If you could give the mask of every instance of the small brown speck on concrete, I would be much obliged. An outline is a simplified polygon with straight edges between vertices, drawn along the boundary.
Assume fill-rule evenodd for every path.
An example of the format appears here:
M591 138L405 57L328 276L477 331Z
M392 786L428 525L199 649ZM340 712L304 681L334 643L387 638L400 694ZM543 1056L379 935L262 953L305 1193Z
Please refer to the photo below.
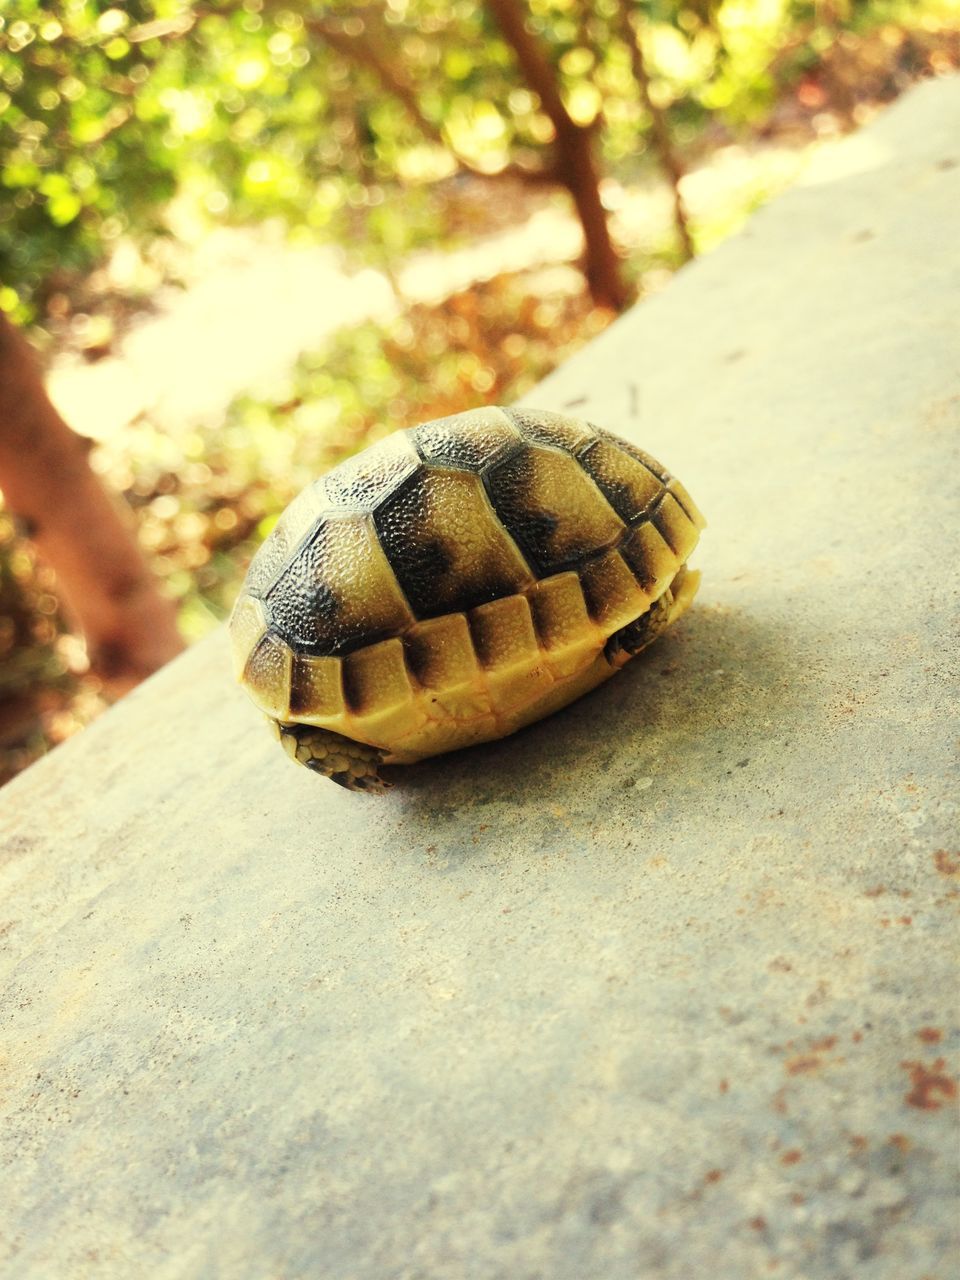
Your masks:
M945 1072L946 1063L944 1058L940 1057L930 1064L916 1061L905 1061L900 1064L902 1068L910 1072L912 1088L905 1096L905 1100L908 1105L924 1110L939 1110L945 1102L957 1097L957 1085L954 1079Z
M830 994L830 984L821 979L817 984L816 989L806 997L805 1004L809 1009L823 1003L827 1000Z
M938 1043L942 1038L942 1033L940 1029L934 1027L926 1026L919 1029L916 1034L918 1039L925 1043L932 1044Z
M784 1165L792 1165L800 1162L803 1158L803 1154L800 1149L794 1148L786 1151L781 1157L781 1163Z
M785 1062L785 1069L789 1075L807 1074L818 1070L822 1064L821 1058L813 1053L808 1055L800 1055Z
M960 852L952 852L945 849L941 849L934 852L933 856L936 869L941 874L945 876L960 876Z

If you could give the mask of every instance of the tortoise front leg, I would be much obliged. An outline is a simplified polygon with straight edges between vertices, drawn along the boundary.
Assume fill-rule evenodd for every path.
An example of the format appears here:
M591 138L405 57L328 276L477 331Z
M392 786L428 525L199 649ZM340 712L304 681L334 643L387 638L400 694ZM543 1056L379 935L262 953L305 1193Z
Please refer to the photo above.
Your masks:
M392 785L380 778L378 770L385 754L378 748L349 739L330 730L304 724L278 724L276 728L282 745L290 758L310 769L324 775L349 790L382 793Z

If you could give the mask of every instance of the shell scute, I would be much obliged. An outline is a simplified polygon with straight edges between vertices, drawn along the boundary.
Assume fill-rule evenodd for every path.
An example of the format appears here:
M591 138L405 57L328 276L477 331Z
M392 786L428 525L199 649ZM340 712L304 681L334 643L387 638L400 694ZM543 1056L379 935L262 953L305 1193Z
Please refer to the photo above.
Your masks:
M476 686L480 675L478 662L466 616L460 612L420 622L408 631L403 638L408 668L416 681L424 690L433 691L456 688L462 685Z
M596 427L594 429L597 436L601 439L609 442L645 467L661 480L665 486L670 480L670 474L658 461L645 451L632 443L602 428Z
M521 439L520 434L503 411L497 408L481 408L461 414L435 420L409 432L411 440L425 461L449 467L479 472L492 463L497 457L519 445Z
M625 525L572 455L558 450L527 445L485 474L485 481L493 505L503 523L541 577L562 571L617 540L625 532Z
M509 667L535 663L539 657L539 648L528 601L523 595L513 595L490 602L471 611L468 621L478 659L483 668L494 671Z
M392 638L349 653L342 659L344 697L349 710L358 716L366 717L410 703L414 695L409 673L406 666L403 641L399 638Z
M252 651L267 630L267 623L262 604L253 595L241 595L236 602L230 620L230 638L235 674L238 678L242 676Z
M312 720L332 720L343 716L346 709L343 687L341 659L334 657L315 657L295 652L291 674L290 715L306 723Z
M578 574L573 570L539 581L528 595L533 621L541 647L550 655L586 645L596 645L594 626L588 613Z
M248 570L245 582L245 590L252 595L264 595L289 560L301 539L306 536L324 505L323 494L316 482L307 487L296 496L281 515L273 529L255 553Z
M318 656L340 653L400 631L414 620L368 517L325 515L318 521L311 536L297 550L265 596L271 625L298 650Z
M618 629L647 609L651 598L642 588L630 566L618 550L611 550L600 556L592 559L584 565L580 572L580 578L589 614L594 623L607 634Z
M646 595L651 599L657 598L666 588L679 567L675 554L653 522L647 521L637 526L621 544L620 551Z
M408 434L404 432L396 432L379 442L374 450L365 450L339 464L322 481L324 493L329 502L340 508L353 512L372 512L420 468L420 459Z
M293 654L289 647L277 636L268 632L253 649L244 670L244 681L263 710L278 720L286 720L289 715L289 696Z
M674 553L679 564L686 560L698 542L698 530L674 495L667 491L652 518L654 524Z
M669 481L669 489L680 504L688 518L698 530L703 530L706 526L706 521L684 485L674 477Z
M574 454L597 438L597 430L591 425L581 420L550 411L533 411L518 409L506 409L505 414L517 427L528 442L564 450Z
M434 467L422 470L376 511L375 520L379 539L404 594L418 619L465 611L485 601L517 592L533 578L519 551L490 507L480 478L471 472Z
M629 524L642 518L664 492L661 479L638 459L617 446L611 439L598 439L578 455L579 463L593 479L604 496L623 521Z

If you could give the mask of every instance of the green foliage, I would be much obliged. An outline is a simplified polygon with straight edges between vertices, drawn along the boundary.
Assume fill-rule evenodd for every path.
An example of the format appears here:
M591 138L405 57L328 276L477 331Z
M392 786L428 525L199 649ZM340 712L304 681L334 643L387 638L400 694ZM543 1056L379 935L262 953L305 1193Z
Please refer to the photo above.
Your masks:
M140 88L150 82L153 66L123 37L131 22L131 12L83 4L60 8L24 0L0 32L0 183L6 190L0 205L0 275L8 291L0 300L5 309L16 311L19 298L27 308L57 274L89 268L122 233L134 228L141 237L160 233L162 207L177 188L177 175L160 134L138 107Z
M546 168L553 129L482 4L420 0L285 7L280 0L128 0L20 0L12 13L0 18L0 205L0 305L21 320L42 313L49 292L102 259L122 235L144 242L163 234L166 205L178 193L211 220L243 222L280 217L300 232L348 243L367 260L384 261L445 235L434 191L461 166L495 174L511 164L531 170ZM638 7L652 98L665 109L680 142L691 142L709 120L729 128L762 120L788 85L828 59L837 36L860 41L885 24L908 23L929 32L958 18L958 0L839 0L816 6L808 0L650 0ZM607 169L629 179L650 159L649 120L633 76L619 0L529 0L529 28L547 49L569 112L582 125L598 124Z

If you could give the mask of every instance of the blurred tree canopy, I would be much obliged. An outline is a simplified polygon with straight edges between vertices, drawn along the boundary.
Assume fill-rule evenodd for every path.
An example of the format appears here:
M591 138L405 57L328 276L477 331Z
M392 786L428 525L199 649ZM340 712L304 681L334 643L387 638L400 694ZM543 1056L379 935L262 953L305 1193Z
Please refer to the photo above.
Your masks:
M689 150L706 128L761 127L789 86L819 75L835 109L852 113L865 88L879 98L894 96L906 76L925 70L931 33L958 20L958 0L537 0L342 2L287 4L280 0L127 0L20 0L0 21L0 307L22 322L43 315L47 298L74 274L90 270L125 235L144 243L164 234L166 205L179 193L215 223L283 217L295 231L348 244L370 261L390 261L416 245L443 242L446 232L438 189L464 171L567 184L574 196L605 172L629 180L652 154L677 179L676 151ZM897 25L913 28L913 38L879 59L858 57L859 46ZM618 306L626 292L594 279L595 295ZM578 151L595 159L593 173L576 173ZM604 229L585 225L588 240Z

